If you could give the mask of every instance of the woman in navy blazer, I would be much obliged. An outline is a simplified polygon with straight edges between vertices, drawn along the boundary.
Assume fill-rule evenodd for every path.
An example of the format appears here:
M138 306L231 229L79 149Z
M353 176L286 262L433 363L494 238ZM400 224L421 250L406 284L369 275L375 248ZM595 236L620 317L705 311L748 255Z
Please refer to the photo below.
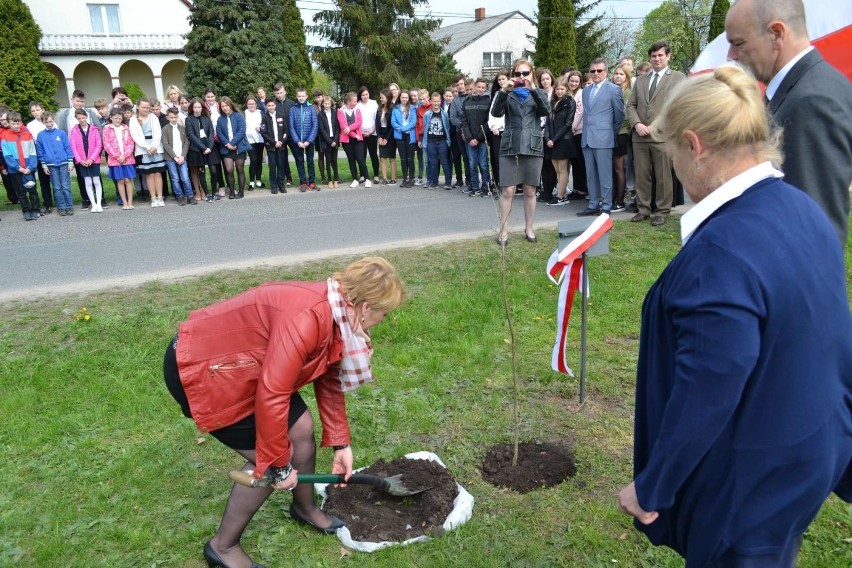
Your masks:
M755 80L739 66L725 65L710 73L683 81L672 94L665 111L654 122L651 134L664 140L676 172L695 205L681 220L682 249L648 292L643 306L636 388L634 444L634 480L618 494L619 505L653 544L671 547L686 558L687 568L794 567L804 532L832 490L848 503L852 498L852 320L849 309L843 253L831 225L815 201L781 179L778 137L773 133Z
M239 108L230 98L225 96L220 99L220 110L221 114L216 124L216 134L221 145L220 149L225 169L225 176L229 191L229 199L243 199L246 183L244 167L247 153L251 150L251 146L246 137L246 126L245 119ZM235 165L237 170L239 189L235 193L234 173Z

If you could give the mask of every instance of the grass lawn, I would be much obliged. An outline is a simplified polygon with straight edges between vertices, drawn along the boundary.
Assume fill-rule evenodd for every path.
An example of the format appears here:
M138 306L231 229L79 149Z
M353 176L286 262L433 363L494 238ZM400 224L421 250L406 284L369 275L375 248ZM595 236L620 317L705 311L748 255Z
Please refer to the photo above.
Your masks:
M434 451L476 499L472 520L433 542L345 557L338 541L294 524L284 513L291 497L285 491L274 495L247 529L243 544L255 560L269 566L491 567L598 566L682 567L675 553L650 546L617 509L614 494L630 480L634 383L641 303L647 289L679 247L677 222L658 228L618 221L613 229L610 255L591 259L592 296L590 305L587 403L579 407L577 382L549 370L557 291L545 275L546 259L557 244L554 231L538 231L540 244L534 246L513 235L507 248L510 295L523 391L521 406L522 440L572 439L577 453L578 475L556 487L521 495L493 487L482 480L477 469L488 445L511 439L511 378L501 295L498 247L489 239L386 254L407 281L411 299L375 330L375 382L347 397L357 466L419 450ZM162 382L162 353L187 312L272 279L323 279L349 257L291 267L225 272L195 279L0 306L0 334L4 356L0 360L3 472L0 482L0 566L71 567L202 567L202 544L214 533L229 489L228 471L241 465L236 455L183 418ZM831 497L806 535L800 561L802 568L852 565L852 515L848 506ZM571 332L571 365L578 371L578 314ZM329 469L331 450L319 450L319 470ZM79 323L74 316L84 305L92 320ZM305 396L314 409L311 388Z

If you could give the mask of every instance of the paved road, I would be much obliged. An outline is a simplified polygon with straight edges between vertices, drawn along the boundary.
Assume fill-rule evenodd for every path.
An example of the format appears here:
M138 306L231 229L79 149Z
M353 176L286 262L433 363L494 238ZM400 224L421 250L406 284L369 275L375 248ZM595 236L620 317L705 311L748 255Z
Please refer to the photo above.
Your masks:
M267 189L247 193L246 199L180 207L170 199L162 209L139 203L134 211L123 211L114 204L101 215L77 210L73 217L61 217L55 212L36 221L25 222L19 210L0 212L0 301L48 294L76 292L119 285L136 285L149 280L200 274L218 269L285 264L343 254L356 254L391 248L429 245L434 243L496 235L497 217L493 199L471 198L457 190L391 189L381 187L345 189L271 195ZM566 206L537 208L536 227L554 227L559 219L571 218L586 200ZM522 199L516 197L510 222L514 232L523 230Z

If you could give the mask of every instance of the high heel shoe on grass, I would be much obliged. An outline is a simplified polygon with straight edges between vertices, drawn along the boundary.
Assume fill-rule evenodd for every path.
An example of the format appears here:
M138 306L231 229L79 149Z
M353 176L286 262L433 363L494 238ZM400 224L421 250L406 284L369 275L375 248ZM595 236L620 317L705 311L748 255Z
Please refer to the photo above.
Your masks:
M347 525L342 520L335 516L331 516L332 521L330 526L326 528L320 527L312 523L296 511L291 502L291 505L289 511L291 518L299 523L307 525L325 534L335 534L338 529Z
M525 233L525 237L528 242L533 243L537 243L537 238L534 236L532 236L532 237Z
M205 544L203 554L209 568L230 568L222 560L214 550L209 541ZM252 562L252 568L266 568L262 565Z
M501 239L498 235L498 237L496 240L497 244L503 247L507 246L508 242L508 238Z

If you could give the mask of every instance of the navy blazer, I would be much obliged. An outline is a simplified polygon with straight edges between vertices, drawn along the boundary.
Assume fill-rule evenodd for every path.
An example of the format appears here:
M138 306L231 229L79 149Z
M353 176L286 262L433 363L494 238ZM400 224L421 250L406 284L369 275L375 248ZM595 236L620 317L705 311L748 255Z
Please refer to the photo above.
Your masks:
M319 149L324 151L330 148L333 141L336 145L335 148L340 148L340 125L337 116L337 110L333 108L330 110L331 116L331 129L329 129L329 122L323 110L317 116L318 128L317 145Z
M780 552L780 547L803 532L832 490L848 502L852 496L852 340L852 319L847 296L843 252L831 227L813 200L777 178L762 180L714 212L694 233L649 291L643 304L635 405L634 478L639 505L646 511L659 511L660 517L648 526L633 522L654 544L670 546L686 557L686 566L708 566L732 545L742 556Z
M850 206L849 188L852 181L852 88L849 80L824 60L815 48L794 65L782 81L769 104L769 110L778 125L784 128L783 144L785 181L809 194L820 206L831 221L844 247L847 241Z
M605 79L600 85L598 94L592 99L592 93L594 85L584 88L582 92L583 116L582 147L605 149L615 147L616 135L623 122L625 114L625 107L622 88Z
M221 114L217 122L216 131L220 145L220 153L224 155L233 152L224 145L229 143L235 146L237 154L251 151L251 146L246 137L246 125L244 116L241 112L232 111L229 115ZM229 138L228 133L228 120L230 120L233 134L233 138Z

